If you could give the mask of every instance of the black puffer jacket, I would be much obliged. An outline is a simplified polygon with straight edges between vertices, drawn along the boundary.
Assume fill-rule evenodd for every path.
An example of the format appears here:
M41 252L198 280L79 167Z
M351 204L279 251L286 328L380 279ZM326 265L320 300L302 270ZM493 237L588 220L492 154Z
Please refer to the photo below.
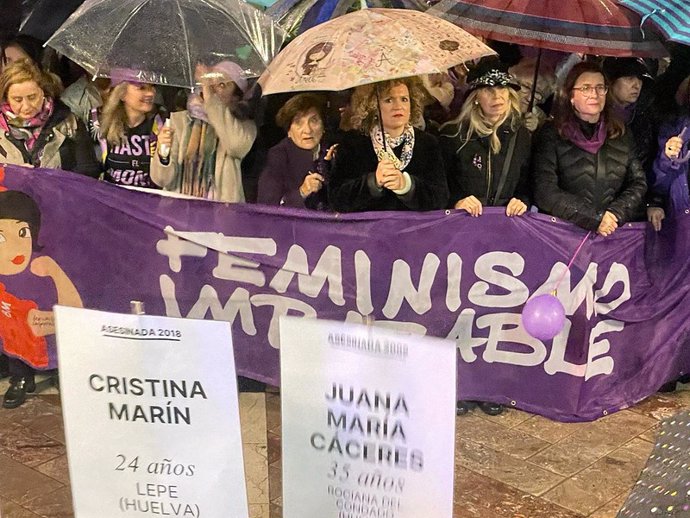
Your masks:
M597 230L605 211L609 211L617 217L619 225L632 219L647 190L644 172L636 156L633 138L629 131L615 139L607 138L604 144L595 155L582 149L570 141L560 137L553 123L547 123L536 137L533 152L533 172L535 201L540 210L571 222L588 230Z
M521 124L516 130L511 130L511 125L507 122L500 127L497 133L501 143L501 150L495 155L490 152L490 137L481 137L473 136L465 145L466 126L443 126L439 140L443 154L450 192L449 207L453 207L459 200L471 195L479 199L483 206L506 206L513 197L519 199L529 206L531 202L529 175L531 138L530 132ZM516 132L517 134L511 162L503 188L497 197L497 192L511 138Z

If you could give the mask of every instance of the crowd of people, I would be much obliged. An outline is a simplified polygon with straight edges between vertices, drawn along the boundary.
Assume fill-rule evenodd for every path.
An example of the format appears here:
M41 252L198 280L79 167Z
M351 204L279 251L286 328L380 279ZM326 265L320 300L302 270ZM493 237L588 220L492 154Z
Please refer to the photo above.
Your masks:
M531 210L552 214L606 238L628 221L648 221L659 232L665 219L690 208L688 181L690 107L690 52L680 46L672 50L670 60L551 54L536 72L532 49L496 44L499 55L460 65L444 73L398 79L361 86L347 92L300 93L262 98L259 85L243 76L240 66L228 60L196 64L197 87L191 93L139 82L135 69L114 69L108 79L93 80L71 63L50 69L37 42L20 36L3 43L0 82L0 162L35 168L58 168L121 185L171 191L185 195L232 203L249 202L304 209L340 212L455 209L480 218L484 207L505 207L506 217L520 217ZM0 376L11 375L11 383L2 403L7 409L21 405L34 385L32 364L23 357L0 359ZM480 401L480 408L491 415L502 412L501 405ZM458 413L465 413L478 402L458 402Z

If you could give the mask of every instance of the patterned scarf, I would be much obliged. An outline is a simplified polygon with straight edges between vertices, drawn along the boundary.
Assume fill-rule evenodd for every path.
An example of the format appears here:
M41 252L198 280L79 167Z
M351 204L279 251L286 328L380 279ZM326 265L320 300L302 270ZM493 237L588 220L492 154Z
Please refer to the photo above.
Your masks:
M212 125L197 118L192 118L190 122L190 129L185 138L181 143L183 152L182 161L176 163L180 180L180 192L192 196L216 200L215 183L216 156L218 141L216 133Z
M13 113L8 102L5 102L0 105L0 126L5 132L9 132L13 139L24 143L26 150L31 152L40 134L43 127L53 113L54 104L52 98L46 97L40 111L34 116L28 119L23 119Z
M208 120L204 105L204 101L196 91L193 91L189 96L187 102L187 110L190 116L194 119L200 120L204 122L208 122Z
M373 126L370 132L370 136L373 147L379 161L386 159L391 161L398 170L403 171L409 164L412 158L415 141L414 132L412 125L408 123L405 127L403 132L399 137L395 137L385 134L386 140L386 148L384 151L383 141L383 137L379 124ZM401 145L403 146L400 158L395 155L393 150Z

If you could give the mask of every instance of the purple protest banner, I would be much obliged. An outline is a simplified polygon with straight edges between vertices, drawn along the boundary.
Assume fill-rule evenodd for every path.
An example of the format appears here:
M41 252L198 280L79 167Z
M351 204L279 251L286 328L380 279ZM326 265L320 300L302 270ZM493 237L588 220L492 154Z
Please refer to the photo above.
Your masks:
M227 204L167 197L151 192L132 191L57 170L35 170L6 166L5 187L29 194L40 208L41 222L32 259L49 255L76 287L85 308L128 313L130 300L144 300L148 314L231 321L238 374L279 385L278 317L283 314L358 322L371 314L379 324L456 340L459 351L459 398L497 401L563 421L590 420L631 405L654 392L661 384L690 370L690 356L685 349L690 329L690 221L687 215L665 223L664 231L656 233L645 223L623 225L612 237L588 239L556 294L566 308L566 328L552 340L543 342L528 335L520 324L521 310L530 296L551 292L586 232L567 223L536 213L508 219L501 209L487 209L480 218L471 218L463 212L329 214L243 204ZM13 297L34 302L40 310L49 310L57 301L55 279L38 276L28 268L15 275L0 267L0 282ZM48 335L50 366L54 366L54 344Z

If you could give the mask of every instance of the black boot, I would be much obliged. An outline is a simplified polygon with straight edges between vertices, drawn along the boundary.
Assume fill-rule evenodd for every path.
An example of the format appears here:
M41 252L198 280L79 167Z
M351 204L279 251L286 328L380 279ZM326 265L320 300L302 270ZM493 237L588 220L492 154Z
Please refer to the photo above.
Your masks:
M676 389L676 381L671 381L662 385L658 390L659 393L671 393L675 391Z
M481 410L486 414L492 416L496 416L502 413L504 409L504 406L500 404L491 402L479 402L478 405Z
M31 393L35 391L36 387L33 376L28 377L12 378L10 386L3 397L3 407L9 409L17 408L25 402L27 393Z
M473 401L461 400L462 401L457 401L456 406L456 415L460 416L465 415L477 406L477 403Z

